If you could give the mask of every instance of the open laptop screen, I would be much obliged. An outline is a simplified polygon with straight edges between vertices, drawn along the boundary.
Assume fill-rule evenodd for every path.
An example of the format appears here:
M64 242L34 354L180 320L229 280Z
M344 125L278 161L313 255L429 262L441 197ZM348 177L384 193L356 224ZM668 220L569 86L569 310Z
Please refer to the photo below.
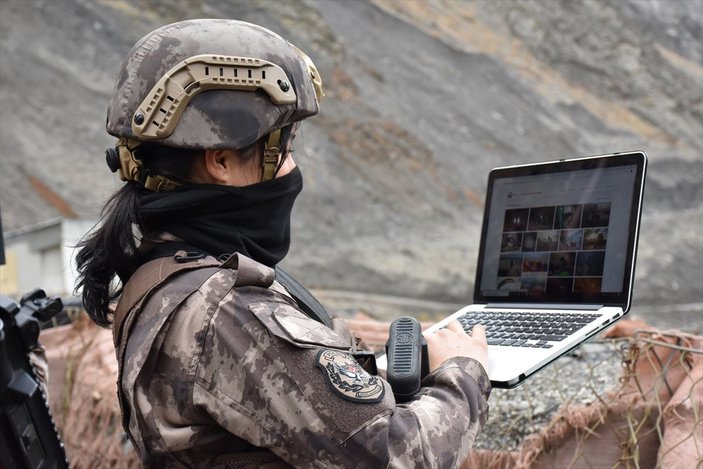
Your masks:
M631 293L646 161L645 153L637 152L493 169L489 175L488 186L476 280L475 302L541 303L618 305L628 310Z

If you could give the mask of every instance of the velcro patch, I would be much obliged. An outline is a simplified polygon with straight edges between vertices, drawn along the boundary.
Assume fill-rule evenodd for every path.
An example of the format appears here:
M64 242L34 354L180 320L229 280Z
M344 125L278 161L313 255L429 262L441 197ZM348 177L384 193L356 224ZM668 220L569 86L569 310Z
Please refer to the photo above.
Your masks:
M316 356L316 364L321 370L331 388L344 399L354 402L365 403L373 403L380 402L384 395L385 389L381 380L376 376L372 376L363 369L350 353L336 350L320 349Z

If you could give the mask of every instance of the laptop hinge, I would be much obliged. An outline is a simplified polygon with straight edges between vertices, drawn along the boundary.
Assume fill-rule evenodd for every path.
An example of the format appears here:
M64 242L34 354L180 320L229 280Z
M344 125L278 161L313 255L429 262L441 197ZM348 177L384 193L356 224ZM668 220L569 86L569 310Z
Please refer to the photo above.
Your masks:
M589 310L596 311L604 307L604 305L600 305L580 304L576 305L572 304L552 304L530 303L512 303L508 304L504 303L487 303L485 307L492 309L535 309L546 310L550 309L569 310Z

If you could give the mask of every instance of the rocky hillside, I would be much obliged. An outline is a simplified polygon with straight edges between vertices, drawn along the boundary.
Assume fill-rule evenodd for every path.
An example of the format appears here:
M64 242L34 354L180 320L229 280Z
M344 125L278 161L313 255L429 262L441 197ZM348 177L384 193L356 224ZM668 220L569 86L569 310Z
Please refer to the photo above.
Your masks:
M113 141L103 131L106 105L122 58L139 37L166 22L198 17L228 17L259 23L281 34L306 51L321 69L327 93L320 115L307 122L297 142L296 156L306 178L306 188L297 205L294 217L294 245L285 266L315 288L356 291L462 303L471 296L486 176L493 166L636 149L646 150L650 158L636 287L636 304L642 311L658 312L656 305L675 303L685 325L703 297L700 278L703 218L703 0L533 1L380 0L358 1L84 0L3 0L0 4L0 202L5 230L18 229L56 216L93 218L118 182L104 165L103 150Z

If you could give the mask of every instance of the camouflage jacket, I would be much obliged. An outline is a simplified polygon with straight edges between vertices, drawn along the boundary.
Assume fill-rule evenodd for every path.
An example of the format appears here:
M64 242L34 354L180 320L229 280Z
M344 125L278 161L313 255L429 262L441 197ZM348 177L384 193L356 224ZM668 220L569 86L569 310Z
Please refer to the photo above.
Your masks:
M145 467L213 467L219 455L265 449L284 466L337 468L348 467L456 467L465 459L488 414L489 379L479 363L469 358L451 358L424 379L422 389L412 401L397 405L387 381L364 372L351 355L356 345L345 330L336 332L305 316L274 278L273 270L235 253L233 262L199 276L187 271L159 287L129 314L134 318L124 351L120 382L127 429Z

